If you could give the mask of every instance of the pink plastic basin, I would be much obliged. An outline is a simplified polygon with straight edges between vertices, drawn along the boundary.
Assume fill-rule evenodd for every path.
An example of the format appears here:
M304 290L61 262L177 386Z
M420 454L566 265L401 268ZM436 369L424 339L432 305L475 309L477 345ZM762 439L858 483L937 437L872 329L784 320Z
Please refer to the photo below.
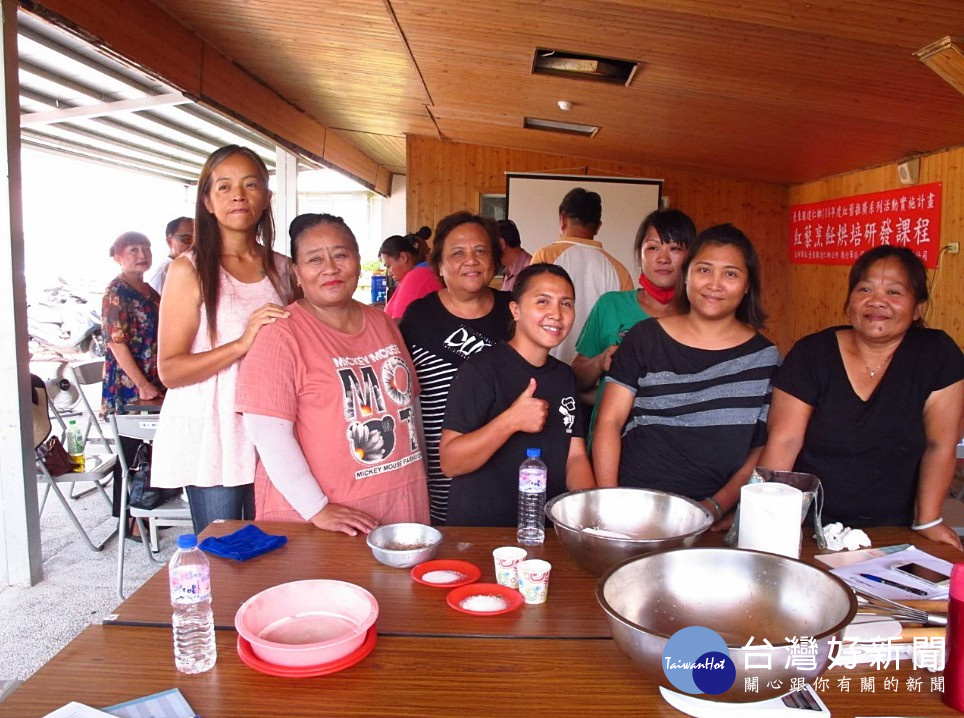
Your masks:
M245 601L236 614L235 625L238 633L250 643L253 652L264 661L280 666L299 667L320 665L343 659L362 645L367 631L379 616L377 600L364 588L342 581L318 579L292 582L266 589Z

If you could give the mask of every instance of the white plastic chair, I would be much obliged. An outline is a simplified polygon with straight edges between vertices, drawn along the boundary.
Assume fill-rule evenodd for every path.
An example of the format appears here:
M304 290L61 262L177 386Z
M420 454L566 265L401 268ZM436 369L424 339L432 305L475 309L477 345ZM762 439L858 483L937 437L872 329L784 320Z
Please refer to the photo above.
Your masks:
M89 482L93 485L90 491L97 491L104 499L108 507L112 507L112 499L104 488L111 480L116 457L112 454L89 455L85 454L85 472L71 472L54 476L38 456L35 462L38 482L44 484L45 491L39 509L42 514L50 491L54 493L64 508L69 518L92 550L100 552L117 530L113 531L99 543L95 543L82 525L72 508L68 499L61 490L60 485L69 484L71 488L78 483ZM33 415L35 426L35 439L40 438L36 448L51 434L50 417L46 410L49 404L45 386L36 386L32 388L37 395L38 403Z
M129 510L130 515L136 522L147 554L150 560L158 563L162 562L154 555L159 549L156 529L160 525L192 525L189 504L180 496L171 499L151 510L128 506L130 468L127 464L123 451L119 450L117 456L122 469L122 475L120 517L117 530L119 537L117 587L120 598L125 599L123 591L124 567L127 523L125 517ZM120 437L134 438L149 443L153 441L159 420L158 415L132 414L121 415L109 414L108 419L115 443L120 448ZM147 518L149 523L150 545L143 520Z

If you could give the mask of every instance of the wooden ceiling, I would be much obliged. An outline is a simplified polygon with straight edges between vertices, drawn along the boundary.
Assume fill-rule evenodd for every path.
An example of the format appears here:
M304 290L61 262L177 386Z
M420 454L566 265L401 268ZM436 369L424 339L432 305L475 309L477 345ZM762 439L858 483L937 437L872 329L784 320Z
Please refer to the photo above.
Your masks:
M964 34L964 3L960 0L678 0L324 0L155 0L157 5L305 112L333 129L393 173L405 173L405 133L427 135L459 141L695 170L762 181L795 183L900 159L908 155L964 144L964 97L921 63L912 53L945 36ZM533 75L530 70L536 46L638 61L642 64L629 87ZM521 128L524 116L599 125L594 138L557 135ZM575 103L571 113L558 109L559 99Z

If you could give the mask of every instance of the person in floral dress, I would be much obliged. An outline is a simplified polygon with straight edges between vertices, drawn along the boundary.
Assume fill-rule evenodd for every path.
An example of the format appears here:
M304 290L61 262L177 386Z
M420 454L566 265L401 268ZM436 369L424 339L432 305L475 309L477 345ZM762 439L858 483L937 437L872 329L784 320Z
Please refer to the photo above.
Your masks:
M118 237L111 246L110 255L121 267L121 273L110 282L103 297L101 320L103 333L107 344L102 396L104 413L124 413L124 406L139 399L155 399L163 394L164 388L159 378L157 364L157 348L160 295L144 281L144 273L150 268L152 259L150 244L146 236L136 232L127 232Z
M166 391L159 378L157 353L160 295L144 281L144 274L151 267L152 257L150 243L145 235L135 232L126 232L118 237L111 246L110 255L120 266L122 272L110 282L103 297L101 318L103 335L107 344L102 393L102 413L125 413L125 406L139 399L157 399ZM121 477L119 463L115 463L113 487L113 514L119 517ZM121 436L121 447L128 465L132 464L140 441ZM126 535L134 541L141 540L134 526L130 526Z

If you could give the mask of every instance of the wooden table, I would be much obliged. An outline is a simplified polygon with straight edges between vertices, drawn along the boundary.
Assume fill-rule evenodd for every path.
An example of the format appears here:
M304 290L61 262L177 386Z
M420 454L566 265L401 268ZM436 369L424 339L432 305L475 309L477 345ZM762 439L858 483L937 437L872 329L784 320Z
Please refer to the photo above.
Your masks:
M563 640L381 636L372 654L359 664L334 675L308 679L289 679L266 676L243 665L235 650L236 633L217 631L219 658L213 671L195 676L180 675L173 667L169 630L144 627L91 626L0 705L0 718L36 718L75 698L98 708L177 686L197 713L205 718L343 716L580 716L678 718L681 714L660 699L656 686L639 673L610 640L575 639ZM833 688L820 695L836 718L875 714L940 717L960 715L942 704L936 692L911 693L902 687L895 693L881 690L884 674L866 669L845 672L854 681L849 694ZM879 682L875 694L860 693L860 678L872 674ZM930 678L919 672L902 671L901 684L910 676L921 676L926 686Z
M287 546L243 563L211 556L213 608L217 628L233 628L236 611L245 600L268 587L294 580L330 578L356 583L370 591L379 602L378 630L380 635L525 637L542 638L610 638L610 631L595 596L596 579L569 559L553 533L548 533L545 545L528 549L531 557L545 559L552 564L548 603L483 620L453 610L445 604L447 589L419 584L410 577L410 569L391 568L376 562L363 536L351 537L344 534L320 531L309 524L258 523L267 533L287 535ZM503 545L515 545L515 529L460 527L441 527L444 537L438 558L467 560L482 569L481 581L495 582L492 550ZM107 621L123 625L170 626L171 615L166 571L158 572L120 606ZM228 534L245 524L241 522L213 523L201 536Z
M371 591L381 605L377 628L382 635L566 638L610 638L609 627L595 597L596 578L579 567L569 558L551 530L543 546L529 548L529 556L548 560L552 565L548 603L483 621L448 608L445 603L446 589L422 585L412 580L408 569L389 568L377 562L362 537L321 531L308 524L258 522L267 533L287 535L287 546L243 563L211 556L213 605L216 627L232 630L237 609L248 598L269 587L293 580L332 578L352 582ZM514 528L441 527L444 537L438 558L467 560L482 569L482 581L494 582L492 550L500 546L516 544ZM161 570L133 594L104 622L125 625L170 626L169 590L166 572ZM907 528L886 527L869 530L875 547L913 542L928 553L953 561L964 558L951 547L931 542ZM210 525L201 537L225 535L243 526L244 522L221 522ZM723 546L723 533L706 533L698 545L702 547ZM804 540L803 559L811 563L817 550L813 539Z
M306 525L260 524L268 532L289 535L287 547L245 563L211 559L217 625L230 630L235 610L245 598L271 585L301 578L333 577L354 582L371 590L379 600L378 643L373 653L359 664L340 673L312 679L287 679L265 676L245 666L236 653L236 632L217 630L219 657L215 669L199 676L178 675L173 666L166 572L161 571L117 609L114 625L91 626L1 704L0 716L39 717L73 699L99 708L176 686L204 718L229 716L503 716L520 712L532 715L677 717L681 715L660 698L656 687L614 645L594 595L596 579L570 561L551 533L544 546L529 552L553 563L548 604L524 607L503 617L472 617L453 611L444 604L445 590L414 583L407 570L386 568L374 560L363 539L322 532ZM931 685L932 674L913 670L905 660L900 671L839 667L823 674L829 683L818 691L835 718L872 715L955 716ZM508 529L446 528L440 558L462 558L481 566L484 580L492 581L491 549L513 543L514 531ZM962 554L925 540L908 529L884 528L869 531L876 546L912 542L925 551L953 561ZM209 526L208 535L228 534L241 524L227 523ZM700 543L704 546L721 546L722 534L709 534ZM816 546L806 541L803 559L812 561ZM910 691L907 680L920 680L919 691ZM840 685L843 678L850 679L848 692ZM897 679L895 686L885 687L887 678ZM873 692L863 681L873 678Z

